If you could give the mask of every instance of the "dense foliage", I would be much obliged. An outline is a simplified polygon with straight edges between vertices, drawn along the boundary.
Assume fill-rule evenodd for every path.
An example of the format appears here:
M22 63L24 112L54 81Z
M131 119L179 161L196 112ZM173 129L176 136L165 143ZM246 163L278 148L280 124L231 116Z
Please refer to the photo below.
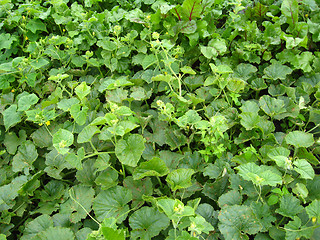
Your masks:
M0 239L44 240L95 239L119 240L130 239L188 240L205 239L245 239L268 240L320 239L320 177L319 173L320 77L320 4L317 0L113 0L0 0L0 213Z

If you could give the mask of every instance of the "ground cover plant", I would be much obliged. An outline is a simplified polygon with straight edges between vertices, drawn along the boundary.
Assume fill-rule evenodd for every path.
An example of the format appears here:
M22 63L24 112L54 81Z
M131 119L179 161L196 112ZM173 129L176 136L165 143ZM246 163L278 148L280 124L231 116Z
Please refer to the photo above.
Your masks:
M125 0L116 1L88 0L0 0L0 239L42 240L97 239L115 240L134 239L182 240L211 239L239 240L244 239L268 240L320 239L320 178L319 173L320 77L320 3L316 0Z

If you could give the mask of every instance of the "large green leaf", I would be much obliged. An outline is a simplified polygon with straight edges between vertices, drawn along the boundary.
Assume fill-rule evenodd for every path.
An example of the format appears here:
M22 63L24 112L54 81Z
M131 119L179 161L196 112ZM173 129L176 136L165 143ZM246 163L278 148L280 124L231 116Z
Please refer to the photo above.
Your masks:
M286 112L284 101L280 99L273 98L268 95L264 95L259 99L259 103L260 107L266 114L272 118L275 117L280 114Z
M275 63L269 66L264 69L264 74L266 74L262 77L273 80L281 79L279 80L283 80L285 79L287 75L292 73L292 69L285 65L283 65L279 63Z
M24 170L26 167L26 169L30 169L34 168L32 166L33 162L37 159L38 155L37 149L36 148L34 144L29 140L28 140L19 146L17 154L13 157L12 168L12 169L14 172L18 172Z
M177 169L169 173L166 179L167 182L169 183L172 190L172 191L176 191L177 189L186 188L190 187L192 185L191 180L191 176L196 172L192 169L188 169L180 168L182 169Z
M132 196L131 191L123 187L119 186L114 187L106 190L101 191L93 201L93 209L97 220L101 221L105 218L113 217L116 218L118 223L121 223L127 216L129 212L129 206L126 204L132 200Z
M92 202L94 197L95 192L93 188L80 185L77 185L72 187L69 191L69 199L60 206L61 213L65 213L70 214L70 221L74 223L76 223L87 217L87 213L91 211Z
M298 22L299 12L299 8L298 1L296 0L284 0L282 3L281 7L281 11L283 15L287 18L287 23L291 24L289 25L293 25L296 24Z
M159 212L157 208L147 207L145 206L136 211L130 216L129 220L129 224L132 230L131 233L131 237L134 239L150 239L155 236L159 234L161 230L166 229L169 225L169 218L164 214Z
M313 179L315 175L314 169L308 161L304 159L299 159L295 161L293 163L295 167L294 170L301 174L301 178L306 179Z
M245 180L252 181L254 184L259 185L266 185L275 186L282 183L282 178L280 174L274 171L273 167L268 167L263 165L261 166L255 165L257 164L250 162L252 163L247 163L240 166L236 168L239 170L239 175L243 177Z
M315 199L317 200L312 201L305 209L310 219L311 218L316 218L316 220L319 224L320 222L320 200Z
M4 125L7 131L10 127L11 127L15 125L21 121L22 112L18 112L17 109L18 108L16 104L14 104L12 105L4 111L2 113L3 117Z
M294 240L302 238L300 237L305 237L306 239L310 239L313 233L312 229L304 225L305 226L302 226L302 222L300 218L296 216L295 216L293 221L291 221L285 225L286 233L286 240Z
M247 234L256 234L261 230L261 226L250 207L243 205L242 206L238 205L231 206L227 206L221 209L218 217L220 222L219 223L219 229L223 235L226 240L231 240L235 239L240 240L248 240L249 238Z
M288 145L289 144L290 144L298 148L301 147L307 147L305 148L312 146L314 143L313 134L300 131L292 131L294 132L290 132L286 135L285 139Z
M90 142L92 138L95 134L100 133L100 129L98 127L90 125L86 126L79 134L77 140L78 143Z
M119 140L116 145L115 147L115 151L116 155L121 163L130 166L135 167L139 161L142 154L145 148L144 144L145 140L141 135L135 134L131 134L128 138Z
M164 176L169 173L169 169L167 167L165 163L162 159L155 157L150 160L146 162L142 162L135 170L133 173L134 180L138 180L143 178L147 176L155 176L159 177Z
M37 217L27 224L23 232L23 237L22 235L21 240L27 240L31 239L37 235L37 234L42 232L51 227L53 227L53 222L50 216L48 215L42 215L38 217Z
M293 219L294 217L295 216L303 210L303 208L300 204L300 201L295 197L290 194L285 194L287 195L282 196L280 200L280 208L276 209L276 212L284 216L289 217Z
M75 92L81 101L83 99L90 93L91 87L86 84L86 82L83 82L75 88Z
M24 111L28 110L31 106L37 103L39 99L35 94L30 94L28 93L26 94L20 98L19 97L18 104L18 111Z

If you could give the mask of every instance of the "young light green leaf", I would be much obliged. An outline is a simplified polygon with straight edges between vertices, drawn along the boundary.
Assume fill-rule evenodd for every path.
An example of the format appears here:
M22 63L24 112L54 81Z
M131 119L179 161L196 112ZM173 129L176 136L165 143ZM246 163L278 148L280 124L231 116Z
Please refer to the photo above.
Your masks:
M104 240L125 240L126 232L124 229L115 229L108 227L101 227L101 230L104 237Z
M141 135L135 134L133 134L126 138L127 139L122 139L118 141L115 147L115 151L116 155L121 163L129 166L136 167L145 148L144 144L145 140Z
M82 106L79 104L75 104L71 106L70 111L71 116L73 117L76 123L80 125L84 125L86 123L87 113L89 109L87 106L80 107Z
M169 173L166 179L167 182L169 183L172 190L172 191L176 191L177 189L186 188L190 187L192 185L191 180L191 176L196 172L192 169L186 169L183 168L174 170L170 173Z
M182 217L187 216L193 216L195 213L194 209L192 207L188 206L184 206L184 204L180 201L177 199L161 199L157 201L157 203L158 207L172 220L177 223Z
M139 238L140 239L150 239L155 236L158 236L161 230L166 229L169 225L169 219L165 214L161 213L155 208L153 208L145 206L136 211L130 216L129 220L129 224L132 230L131 235L132 238L135 239Z
M138 180L143 178L147 176L155 176L159 177L164 176L169 173L169 170L163 160L157 157L155 157L150 160L146 162L142 162L135 170L133 173L133 176L134 180Z
M68 147L73 144L74 138L73 134L69 131L64 129L60 129L60 130L56 132L53 136L52 143L53 141L53 145L59 153L63 155L67 153L69 151Z
M314 143L313 134L304 132L302 131L292 131L294 132L290 132L286 135L285 140L287 144L290 144L298 148L301 147L306 147L304 148L311 147Z
M200 234L204 233L209 234L210 231L214 231L214 227L209 223L203 217L199 215L194 216L196 217L189 217L189 219L191 222L191 224L189 228L188 227L188 231L195 232L200 235Z
M75 92L79 98L81 100L82 100L90 93L91 89L92 88L85 83L87 82L82 82L81 84L76 87Z

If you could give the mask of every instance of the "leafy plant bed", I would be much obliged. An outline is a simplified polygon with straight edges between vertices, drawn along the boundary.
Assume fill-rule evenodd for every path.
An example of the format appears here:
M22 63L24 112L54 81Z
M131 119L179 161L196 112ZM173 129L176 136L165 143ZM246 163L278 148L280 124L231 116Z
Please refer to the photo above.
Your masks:
M320 76L320 3L314 0L257 0L186 0L182 1L146 0L110 1L94 0L58 0L38 1L0 0L0 134L0 239L41 240L98 239L117 240L132 239L153 240L232 239L278 240L320 239L320 178L319 174Z

